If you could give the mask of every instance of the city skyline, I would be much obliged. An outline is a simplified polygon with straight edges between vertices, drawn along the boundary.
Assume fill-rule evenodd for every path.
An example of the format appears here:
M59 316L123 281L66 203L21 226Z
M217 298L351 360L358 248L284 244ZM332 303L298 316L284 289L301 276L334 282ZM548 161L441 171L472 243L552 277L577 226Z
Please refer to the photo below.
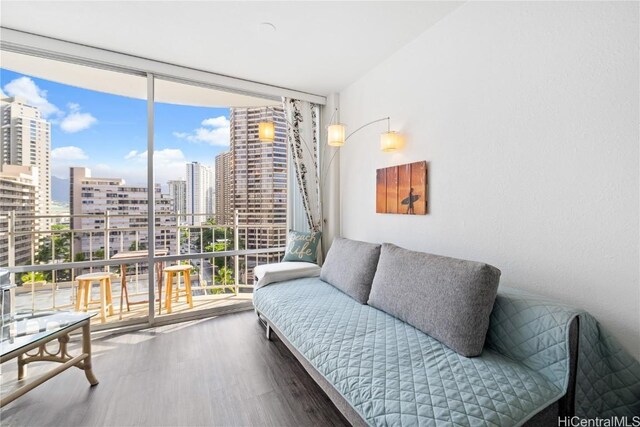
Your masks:
M89 91L16 74L1 69L2 75L3 125L1 179L6 195L2 206L24 214L32 212L37 216L49 211L57 198L48 196L56 181L66 194L63 209L56 212L68 215L68 220L55 225L76 230L102 230L102 232L75 232L71 249L61 255L67 261L107 256L154 242L172 253L180 249L177 222L197 226L219 219L223 225L232 225L234 211L242 211L243 234L241 238L245 249L284 246L286 238L287 166L286 122L282 106L217 109L156 104L155 139L159 144L156 154L156 180L147 184L146 153L129 142L144 137L146 147L146 101ZM5 259L2 264L31 263L54 256L46 251L53 246L53 239L36 233L20 241L11 241L3 234L0 246L14 245L16 251L20 250L20 259ZM0 231L20 226L25 233L50 230L51 220L29 223L7 217L1 220ZM258 138L258 122L267 119L275 123L275 140L267 145ZM154 237L147 236L148 190L155 193L156 232ZM247 264L250 268L260 262L270 262L279 258L280 254L261 254ZM101 114L91 107L95 102L105 104ZM270 224L267 228L249 229L246 225ZM26 169L15 169L27 155ZM129 117L128 122L117 122L123 114ZM68 102L66 111L57 106L64 101ZM215 217L217 204L223 217ZM186 158L187 148L196 158ZM136 113L143 119L144 127L135 117ZM103 231L104 226L122 232ZM216 188L223 198L216 199ZM216 166L220 167L217 181ZM179 220L177 213L184 214Z
M17 96L40 110L44 118L51 123L51 175L59 179L68 179L69 167L90 167L96 176L119 176L132 185L146 185L146 101L69 86L0 68L1 97ZM229 109L155 103L155 179L166 191L168 180L184 179L184 165L194 160L213 168L216 155L229 149Z

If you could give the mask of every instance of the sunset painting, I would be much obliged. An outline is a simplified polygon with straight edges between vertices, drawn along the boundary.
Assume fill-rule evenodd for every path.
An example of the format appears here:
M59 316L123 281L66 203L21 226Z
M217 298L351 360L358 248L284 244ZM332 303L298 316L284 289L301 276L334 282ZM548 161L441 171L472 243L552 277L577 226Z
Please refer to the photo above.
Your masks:
M408 164L378 169L376 175L376 213L386 213L416 215L425 215L427 212L427 168L426 161L421 161Z

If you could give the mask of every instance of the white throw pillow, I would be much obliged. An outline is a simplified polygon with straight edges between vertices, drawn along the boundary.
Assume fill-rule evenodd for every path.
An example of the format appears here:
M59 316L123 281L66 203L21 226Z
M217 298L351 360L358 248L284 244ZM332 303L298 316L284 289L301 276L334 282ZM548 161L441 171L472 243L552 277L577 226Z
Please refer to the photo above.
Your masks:
M278 263L261 265L254 267L254 275L255 279L254 290L272 283L301 278L312 277L316 277L320 275L321 268L316 264L308 262L282 262Z

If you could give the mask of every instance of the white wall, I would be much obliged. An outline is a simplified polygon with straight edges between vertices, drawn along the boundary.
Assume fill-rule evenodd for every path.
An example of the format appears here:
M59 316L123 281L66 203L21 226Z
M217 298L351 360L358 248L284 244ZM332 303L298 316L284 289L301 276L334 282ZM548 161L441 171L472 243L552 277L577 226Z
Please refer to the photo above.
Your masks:
M390 114L393 126L407 138L404 150L390 155L378 151L378 135L385 125L371 126L349 140L341 153L341 209L342 235L349 238L396 243L408 248L491 263L502 270L501 284L525 288L589 310L636 355L640 358L639 219L639 132L638 3L472 2L462 6L340 93L342 120L353 129L370 120ZM375 213L375 168L427 159L429 166L429 216L384 215Z

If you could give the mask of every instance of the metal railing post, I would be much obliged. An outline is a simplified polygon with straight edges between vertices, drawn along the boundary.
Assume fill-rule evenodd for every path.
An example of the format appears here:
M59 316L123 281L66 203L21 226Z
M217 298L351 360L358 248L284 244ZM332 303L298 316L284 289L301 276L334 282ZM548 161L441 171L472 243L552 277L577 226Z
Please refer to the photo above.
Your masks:
M105 260L108 260L110 256L110 237L109 233L110 225L110 221L109 217L110 213L107 209L104 216L105 217L104 222L104 245L103 243L104 250L104 254L103 256ZM105 265L105 271L108 272L110 271L110 267Z
M71 218L70 218L70 233L71 231L70 238L70 259L72 262L75 261L75 234L73 228L71 228L73 226ZM70 277L72 284L75 280L75 269L72 268Z
M234 216L234 250L237 251L239 250L239 211L235 209ZM234 255L234 269L235 291L235 295L237 295L239 290L239 255Z
M53 232L50 233L51 253L51 263L55 265L55 248L56 250L55 243L55 236ZM57 279L56 278L57 276L55 268L53 271L52 269L52 283L56 283Z
M176 217L176 253L178 256L181 252L181 239L180 218L180 211L178 211Z
M15 267L15 248L16 238L15 234L16 230L15 223L15 211L10 211L8 217L8 267ZM15 284L15 273L10 273L10 282ZM12 297L12 302L14 299Z

